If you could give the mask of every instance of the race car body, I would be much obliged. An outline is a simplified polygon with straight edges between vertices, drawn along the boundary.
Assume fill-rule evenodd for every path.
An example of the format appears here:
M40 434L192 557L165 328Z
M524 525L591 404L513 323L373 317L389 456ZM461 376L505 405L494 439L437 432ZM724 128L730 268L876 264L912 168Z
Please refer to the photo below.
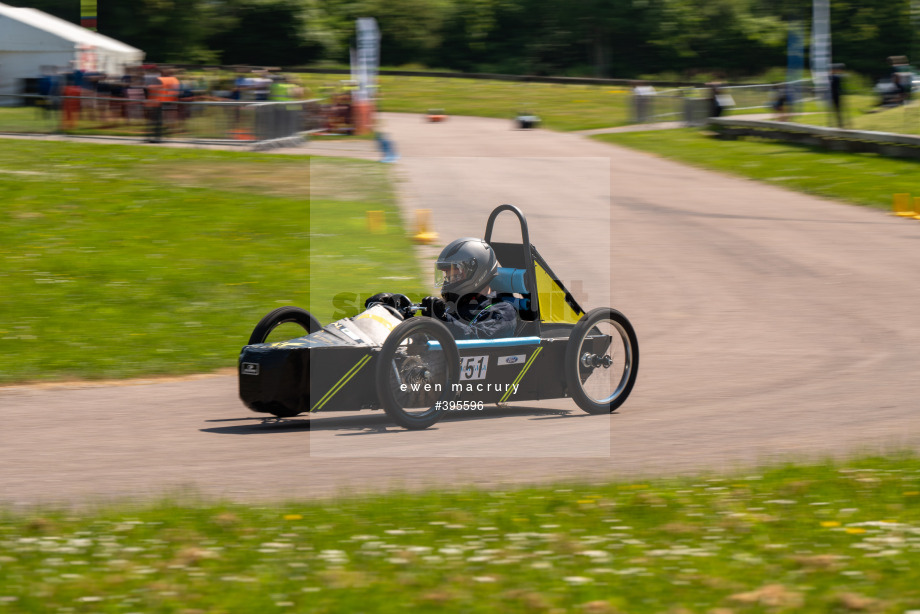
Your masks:
M420 308L406 300L389 305L375 304L355 317L345 318L322 327L310 314L293 306L271 312L258 324L239 358L239 388L241 400L252 410L285 417L305 412L374 409L382 408L398 423L407 428L426 428L457 403L499 403L571 397L588 413L609 413L621 405L632 390L638 367L638 346L634 329L621 313L606 307L585 313L529 240L526 220L517 208L505 204L494 211L488 221L485 238L503 265L490 285L499 298L513 304L520 318L515 335L506 338L455 340L441 320L414 314ZM513 211L522 223L522 242L518 244L490 242L495 217L503 211ZM274 343L264 343L269 333L282 322L300 323L308 335Z

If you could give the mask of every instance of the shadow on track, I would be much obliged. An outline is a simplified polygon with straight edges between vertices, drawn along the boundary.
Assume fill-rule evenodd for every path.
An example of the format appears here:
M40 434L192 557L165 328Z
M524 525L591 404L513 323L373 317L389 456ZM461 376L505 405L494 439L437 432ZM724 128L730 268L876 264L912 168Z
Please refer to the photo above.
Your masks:
M372 414L363 413L359 415L343 416L318 417L305 414L292 418L272 418L254 417L208 420L207 422L236 422L242 424L204 428L201 432L236 435L266 434L301 431L347 431L338 435L362 435L406 432L406 430L394 424L386 414L380 411ZM499 419L516 416L529 416L529 420L552 420L591 417L577 410L548 409L528 406L502 407L488 405L482 410L449 412L434 426L426 430L437 430L439 425L459 421Z

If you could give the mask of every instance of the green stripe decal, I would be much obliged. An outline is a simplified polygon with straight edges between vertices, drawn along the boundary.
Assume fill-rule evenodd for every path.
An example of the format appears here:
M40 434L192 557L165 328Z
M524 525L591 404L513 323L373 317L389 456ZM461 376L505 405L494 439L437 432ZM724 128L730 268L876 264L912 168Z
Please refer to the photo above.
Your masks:
M529 369L543 348L541 346L536 349L534 353L524 366L512 384L498 402L505 402L507 398L511 395L514 389Z
M363 356L343 377L310 409L311 412L321 408L351 379L352 379L371 358L370 354Z

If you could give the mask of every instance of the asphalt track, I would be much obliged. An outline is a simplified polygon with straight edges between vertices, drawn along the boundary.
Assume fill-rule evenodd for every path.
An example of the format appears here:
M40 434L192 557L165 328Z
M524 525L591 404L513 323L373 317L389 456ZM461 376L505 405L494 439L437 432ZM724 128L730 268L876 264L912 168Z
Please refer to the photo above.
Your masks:
M128 498L136 500L177 491L244 501L320 496L393 488L509 484L729 469L783 460L916 448L920 440L920 335L918 267L920 223L688 167L572 134L512 130L508 121L454 117L444 124L426 124L416 116L386 114L383 123L402 157L395 166L407 221L415 208L430 208L440 239L482 234L487 214L499 203L514 203L527 213L533 242L588 308L611 305L627 315L638 332L641 354L638 382L630 399L614 416L588 416L567 399L456 413L429 430L410 432L395 427L379 412L323 414L266 424L237 401L235 374L99 385L0 388L0 503L25 506L41 502L83 503ZM359 144L352 152L317 143L304 152L374 157Z

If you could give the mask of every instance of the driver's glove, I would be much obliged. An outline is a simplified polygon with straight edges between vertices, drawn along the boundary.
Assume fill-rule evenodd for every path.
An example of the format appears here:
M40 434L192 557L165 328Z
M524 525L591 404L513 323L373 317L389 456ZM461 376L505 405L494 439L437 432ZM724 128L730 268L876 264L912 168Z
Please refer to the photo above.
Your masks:
M446 304L444 300L436 296L428 296L421 300L422 311L422 315L443 320L446 312Z
M390 305L395 307L394 302L392 298L394 294L385 292L383 293L378 293L370 297L365 301L364 306L367 310L372 304L376 304L381 303L386 305Z

